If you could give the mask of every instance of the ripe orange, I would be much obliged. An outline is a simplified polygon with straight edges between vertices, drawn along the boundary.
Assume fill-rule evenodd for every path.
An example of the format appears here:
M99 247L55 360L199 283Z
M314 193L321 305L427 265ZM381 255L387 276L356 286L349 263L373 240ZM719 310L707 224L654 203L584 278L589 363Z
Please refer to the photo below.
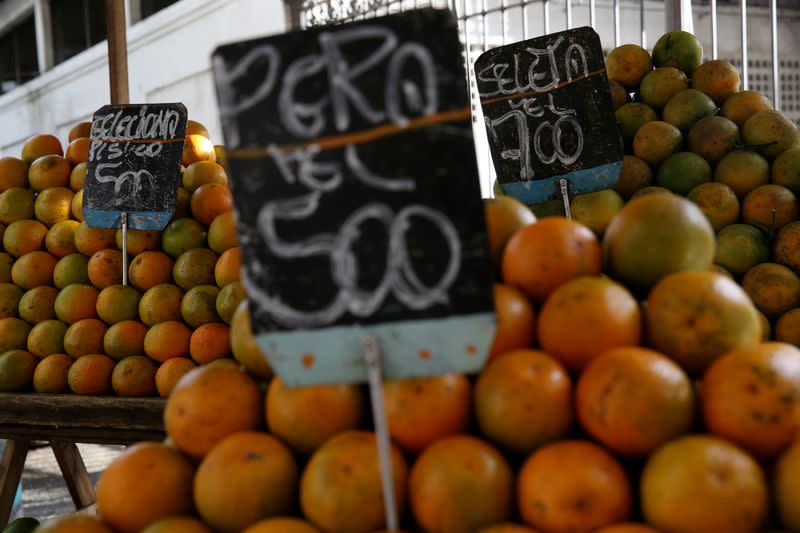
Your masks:
M74 234L74 239L75 245L78 251L83 254L90 257L94 254L105 249L112 249L115 245L115 230L104 228L93 228L88 226L85 222L81 222Z
M146 251L137 255L130 264L129 269L129 278L131 284L141 290L146 291L157 285L171 282L174 262L171 258L162 252L158 251Z
M722 105L731 96L739 91L741 81L738 71L732 64L727 61L721 60L711 60L702 64L692 72L691 83L692 88L699 90L711 97L717 105Z
M187 516L175 516L164 518L152 523L140 533L213 533L203 522L196 518Z
M17 259L13 266L11 271L12 281L17 285L24 289L30 289L41 286L53 284L53 275L55 267L58 261L55 257L48 253L43 251L34 251L26 254Z
M5 252L0 252L0 283L8 283L12 282L11 274L11 270L13 265L14 260L12 256ZM0 242L2 242L2 236L0 236ZM2 228L0 228L0 233L2 232Z
M101 289L117 284L121 284L122 280L122 255L119 250L107 248L94 253L90 258L87 266L89 278L91 282L96 288Z
M0 354L10 350L26 350L27 339L31 330L31 325L19 318L13 317L7 317L0 320Z
M729 533L751 533L759 531L768 509L768 500L765 476L760 466L751 457L734 445L715 437L703 435L691 435L668 443L658 449L649 459L644 469L640 483L641 507L647 522L660 531L677 531L688 533L706 533L719 531Z
M72 201L71 208L72 216L77 220L83 222L85 217L82 210L83 194L83 188L75 193Z
M194 134L187 134L181 160L182 165L188 167L194 163L201 161L206 161L215 162L215 153L214 146L208 138L202 135Z
M227 250L237 246L237 240L234 211L230 210L217 215L209 225L208 240L209 248L218 253L222 253Z
M35 160L31 163L28 174L28 178L31 189L35 192L40 192L52 187L68 187L71 170L69 162L64 158L58 155L46 155Z
M719 161L715 169L714 180L730 187L740 200L744 199L749 193L758 187L768 184L770 179L770 167L768 162L760 155L754 152L741 150L736 150L729 153Z
M715 264L724 268L729 272L737 276L741 276L758 264L767 261L769 257L769 246L766 232L749 224L733 224L722 229L717 235L717 240Z
M21 149L21 158L28 164L41 157L52 154L60 156L63 155L63 148L58 138L53 135L41 133L33 136L26 140Z
M796 147L785 151L774 160L771 167L771 174L770 178L772 183L777 185L781 185L792 191L795 195L800 194L800 147Z
M21 159L15 157L7 156L5 157L0 157L0 193L10 188L16 187L19 188L28 188L28 164Z
M0 353L0 392L20 392L30 389L37 364L36 359L29 353L23 350L13 349Z
M79 226L79 222L72 220L63 220L53 225L46 234L45 241L45 245L48 251L57 258L62 258L77 251L74 241L74 236L75 232Z
M240 302L244 300L246 296L243 288L239 280L227 285L219 291L216 300L216 311L222 321L229 325L232 321L232 317Z
M76 359L88 354L98 354L103 353L103 338L108 328L102 321L95 319L84 319L71 324L66 330L63 341L64 345L64 349L67 354Z
M182 253L177 259L173 267L173 275L176 284L186 290L192 289L194 286L215 284L214 272L218 257L214 252L207 248L195 248Z
M494 340L489 354L490 359L512 350L531 347L534 343L536 322L534 309L524 294L511 286L495 283L493 287L493 291L496 321L496 328Z
M630 102L630 95L627 91L622 84L617 81L613 80L609 80L609 84L612 100L613 107L614 111L626 103Z
M167 283L163 283L155 286L147 290L142 296L139 302L139 316L141 321L148 326L153 326L161 322L176 321L182 321L181 308L181 303L184 295L184 291L178 287Z
M88 160L89 150L91 142L89 136L85 137L79 137L69 142L66 150L65 157L71 166L75 166L82 163L86 163Z
M0 194L0 222L7 225L17 220L21 220L33 218L34 212L34 194L30 189L16 188L17 187L8 189Z
M739 128L743 128L747 120L758 111L772 109L772 104L768 98L760 92L752 90L744 90L730 96L721 107L720 114L724 117L736 123Z
M619 130L626 147L631 147L635 135L644 124L649 122L658 120L658 115L654 109L644 103L638 102L632 102L622 105L615 113L615 117L619 126Z
M37 527L35 531L38 533L113 533L110 529L97 518L90 516L73 514L54 517L46 520Z
M206 455L197 470L194 480L194 500L198 512L205 522L221 533L237 533L265 518L284 515L291 511L294 504L298 480L298 468L290 450L280 441L271 435L259 432L240 432L225 438Z
M199 364L206 364L217 359L231 356L229 328L226 324L216 322L212 322L201 325L191 334L190 341L190 354L192 359Z
M507 196L501 196L491 199L484 199L486 225L491 257L494 264L499 268L501 263L503 251L510 237L520 229L536 221L536 217L526 205L513 197Z
M748 271L742 279L741 285L756 307L760 311L769 318L776 318L791 309L800 306L800 277L787 267L774 263L761 263Z
M790 344L800 348L800 308L796 308L786 312L778 318L775 324L774 341ZM770 325L768 319L765 316L763 320L768 332ZM764 340L769 340L773 337L766 335ZM762 316L765 315L758 313Z
M0 318L15 317L19 315L18 309L20 300L24 294L23 290L12 283L2 282L4 283L0 283Z
M156 386L160 397L168 397L181 377L189 371L197 366L192 360L184 357L176 357L167 360L160 365L156 373L155 378Z
M58 320L46 320L37 324L30 330L27 340L27 350L38 359L42 359L50 355L55 354L64 353L63 340L65 334L68 327L66 324Z
M112 388L118 396L129 397L143 397L155 395L157 391L155 381L155 376L157 368L152 360L142 355L136 355L127 357L118 362L114 368L111 379Z
M189 371L178 381L167 402L164 412L164 423L167 434L183 452L194 458L202 458L223 439L234 432L257 430L263 419L263 401L262 394L256 381L240 370L225 366L202 366Z
M364 431L346 431L329 439L312 455L305 468L300 481L300 506L305 517L322 531L336 531L369 532L385 526L385 519L376 438L373 433ZM398 511L401 516L404 509L408 468L402 455L393 445L390 451L394 489Z
M59 291L53 287L47 286L38 286L26 292L19 301L19 317L32 324L37 324L44 321L56 318L55 314L54 305L55 300Z
M683 136L680 130L671 124L661 121L652 121L643 124L636 133L633 139L633 151L635 156L643 160L653 167L657 167L671 155L681 150L684 142Z
M786 530L800 530L800 487L798 483L800 479L800 440L783 452L775 464L773 476L773 489L776 505L781 522Z
M34 371L33 378L33 387L36 392L42 394L61 394L69 392L68 373L69 369L73 362L73 359L62 353L56 353L43 358L37 365Z
M482 527L509 520L513 512L513 472L503 456L490 445L472 436L460 435L440 440L425 450L414 464L409 476L409 497L413 516L424 530L433 533L455 533L475 530Z
M595 533L660 533L659 531L647 525L630 522L626 522L605 527L595 530Z
M70 367L68 371L68 380L69 386L73 393L81 395L90 395L95 396L108 394L111 390L111 378L115 362L107 356L100 354L89 354L78 358Z
M501 523L479 529L476 533L536 533L535 531L525 526L509 523Z
M686 74L674 67L667 66L658 68L645 75L641 82L638 93L642 102L654 108L659 110L663 108L672 96L689 88L689 82Z
M190 461L179 452L161 443L143 442L130 446L117 456L101 474L96 486L97 498L97 510L101 517L120 533L138 533L147 526L163 518L190 514L193 510L192 487L194 469Z
M507 353L489 363L479 376L475 386L474 400L476 417L482 434L504 449L519 454L526 454L545 443L564 437L573 423L572 383L569 376L562 365L546 353L534 350L516 350Z
M595 275L601 273L602 263L602 255L599 243L593 232L582 224L560 217L548 217L526 227L514 234L508 242L503 255L502 266L503 282L511 286L518 288L537 304L543 302L549 294L559 286L571 279L583 275Z
M172 357L180 357L189 355L189 345L192 332L186 325L181 322L175 321L167 321L154 324L147 332L144 339L144 350L146 354L155 360L161 363Z
M639 46L632 44L626 44L614 48L608 55L606 59L606 68L609 79L619 81L628 91L633 91L637 90L642 80L646 74L652 70L653 66L652 58L647 50Z
M243 533L320 533L320 531L308 522L300 519L287 517L280 517L276 518L271 518L263 520L247 528Z
M742 219L748 223L755 222L765 227L777 231L800 216L800 207L794 194L788 189L779 185L768 184L760 186L748 193L742 203Z
M36 198L34 206L34 213L37 219L49 227L52 226L58 222L70 219L71 215L71 204L74 194L71 190L65 187L51 187L39 193Z
M605 189L599 191L578 195L573 198L570 207L573 219L583 224L591 229L598 237L602 236L610 222L623 206L624 202L622 198L618 193L611 189Z
M753 147L768 160L772 161L786 150L797 147L800 142L800 131L795 123L788 117L779 111L771 109L765 109L755 113L747 120L742 128L742 139L745 144Z
M238 247L233 247L222 252L218 259L214 269L214 273L215 281L218 287L223 288L227 285L240 279L240 273L241 265L240 252Z
M108 324L112 325L122 321L131 320L135 320L139 318L138 309L141 293L135 288L128 285L124 285L117 284L107 286L99 293L96 304L97 313L99 318Z
M72 253L60 259L56 265L53 274L53 283L55 287L61 290L67 286L73 284L90 285L90 281L88 275L88 260L89 258L80 253Z
M191 194L200 186L212 183L217 183L227 185L228 179L224 168L219 164L213 161L200 161L195 163L188 165L183 173L182 182L183 188Z
M712 182L701 184L690 190L686 198L698 205L710 222L715 233L726 227L736 223L739 219L740 207L736 194L730 187L722 183Z
M735 123L721 116L714 115L700 119L690 130L688 136L688 148L714 165L722 159L738 145L740 138L739 130Z
M85 177L86 173L87 165L86 163L80 163L73 168L70 174L69 187L72 191L76 193L83 189L85 182Z
M546 445L538 449L524 463L517 477L517 495L519 511L524 522L535 529L547 532L564 532L587 533L604 526L624 521L630 517L632 504L631 486L625 471L611 454L592 442L577 440L567 440Z
M127 357L144 354L144 340L147 330L144 324L135 320L124 320L111 325L104 335L103 342L103 350L106 355L116 360L121 360Z
M80 320L96 317L96 303L98 296L98 291L91 285L74 283L62 288L56 298L54 305L56 315L58 319L68 324L71 324Z
M652 171L646 162L632 155L625 155L618 181L614 189L625 201L629 200L634 193L652 184L653 180L653 176Z
M257 344L252 332L247 301L245 299L237 307L230 322L231 345L234 358L252 374L258 377L267 379L273 375L272 369L266 357Z
M72 127L68 134L68 142L71 142L78 138L83 137L90 137L91 133L91 128L92 124L88 121L84 121L76 124Z
M3 235L2 241L4 250L14 257L18 258L28 253L42 249L48 232L47 228L40 222L35 220L20 220L12 222L8 225Z
M694 408L692 383L680 367L665 356L645 348L625 347L606 351L589 363L581 375L576 388L577 414L582 426L595 438L615 452L623 455L644 457L664 443L689 431L694 415Z
M126 243L128 256L137 256L142 253L148 251L158 250L161 246L162 234L160 231L152 230L142 230L128 229ZM116 247L122 251L122 230L117 230L115 236Z
M198 328L203 325L214 322L219 322L220 318L217 313L216 308L216 301L220 290L214 285L198 285L187 291L181 302L181 315L184 321L192 328Z
M225 184L213 183L199 186L192 194L190 205L191 212L195 219L208 226L219 215L231 211L233 207L233 200L232 193Z

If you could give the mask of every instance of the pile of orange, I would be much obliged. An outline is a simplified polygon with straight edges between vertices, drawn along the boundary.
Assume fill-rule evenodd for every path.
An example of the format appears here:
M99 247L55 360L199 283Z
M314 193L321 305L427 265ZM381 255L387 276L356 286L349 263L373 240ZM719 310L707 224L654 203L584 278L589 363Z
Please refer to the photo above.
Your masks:
M128 285L123 285L122 231L88 227L82 213L83 187L90 144L90 123L80 123L70 130L66 152L55 135L38 134L24 143L20 157L0 158L0 391L133 396L167 396L177 380L192 367L237 357L258 376L269 377L269 367L253 345L241 345L241 330L249 331L243 289L239 281L240 261L222 146L213 146L204 127L196 121L189 121L182 159L182 170L176 211L164 231L129 230L127 235Z

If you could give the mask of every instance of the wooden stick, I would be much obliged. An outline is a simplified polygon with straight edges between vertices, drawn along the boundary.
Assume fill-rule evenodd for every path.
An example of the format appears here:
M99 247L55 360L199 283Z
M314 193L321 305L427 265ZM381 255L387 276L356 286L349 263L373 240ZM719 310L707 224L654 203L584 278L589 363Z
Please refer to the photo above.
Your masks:
M124 0L105 0L108 41L109 74L110 84L110 97L112 105L129 104L129 96L125 10Z
M21 479L27 454L30 447L30 440L10 440L6 441L4 451L0 460L0 527L4 527L8 522L16 494L17 488Z
M67 441L51 441L50 444L74 504L78 510L85 508L95 503L95 493L91 478L88 473L85 464L75 443Z

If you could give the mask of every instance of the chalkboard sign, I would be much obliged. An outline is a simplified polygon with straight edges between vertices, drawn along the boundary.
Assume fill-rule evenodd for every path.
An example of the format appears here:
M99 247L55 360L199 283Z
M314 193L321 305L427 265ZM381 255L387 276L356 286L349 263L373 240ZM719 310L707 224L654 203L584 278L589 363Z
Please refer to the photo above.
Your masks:
M113 228L119 227L122 213L128 213L128 226L133 229L161 230L166 226L176 206L187 117L187 110L182 103L106 105L94 113L90 136L91 141L84 188L83 211L87 224L92 227Z
M566 177L571 193L580 194L613 187L618 180L623 158L623 150L613 109L600 39L592 28L582 27L492 49L481 55L475 63L476 81L496 174L503 192L529 204L539 203L560 197L559 180Z
M428 9L222 46L213 54L213 67L225 139L242 257L242 282L246 288L255 338L280 377L289 385L367 381L360 338L368 332L377 336L382 346L385 377L402 377L476 371L484 364L494 331L491 270L470 118L468 94L456 19L447 11Z

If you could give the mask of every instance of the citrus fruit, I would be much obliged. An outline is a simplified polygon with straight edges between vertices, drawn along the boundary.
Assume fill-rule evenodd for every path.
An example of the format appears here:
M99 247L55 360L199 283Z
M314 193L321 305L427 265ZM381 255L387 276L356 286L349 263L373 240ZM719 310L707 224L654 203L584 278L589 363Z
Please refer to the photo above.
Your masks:
M237 239L234 213L232 210L221 213L214 218L209 227L208 236L208 240L209 248L218 253L222 253L237 246Z
M137 320L139 316L138 310L141 293L134 287L127 285L114 284L102 289L97 298L96 307L98 317L105 322L110 325L123 321Z
M125 320L112 324L103 336L103 350L106 355L116 360L121 360L127 357L144 354L144 340L147 330L146 326L142 323L136 320Z
M218 257L214 252L207 248L193 248L181 254L176 260L173 267L173 275L176 284L186 290L189 290L196 286L214 284L215 280L214 273L216 264Z
M91 285L75 283L67 286L61 289L55 301L54 306L55 312L58 319L68 324L71 324L80 320L96 317L96 303L98 296L98 290Z
M40 359L53 354L64 353L63 339L68 326L59 320L45 320L35 325L29 333L27 340L27 349L31 354Z
M73 253L78 252L74 242L74 234L79 226L79 222L72 220L63 220L53 225L46 234L45 241L45 245L48 251L56 257L61 258Z
M701 119L690 129L688 136L688 143L689 149L713 164L717 163L736 147L739 141L739 130L735 123L721 116L709 116Z
M614 186L614 190L626 201L630 199L636 192L652 184L653 178L652 170L646 162L632 155L625 155L617 184Z
M165 321L156 323L148 329L144 339L143 345L145 354L152 358L157 362L162 363L171 358L176 357L189 356L189 347L192 330L187 327L183 322L175 321Z
M93 354L83 355L73 362L68 371L68 380L69 386L73 393L80 395L89 395L94 396L105 395L111 392L111 378L115 362L105 355L95 353Z
M755 266L746 273L742 279L741 285L757 308L769 318L776 318L790 309L800 306L800 278L790 269L780 264L765 262Z
M10 156L0 157L0 193L10 188L16 187L19 188L26 188L29 186L28 181L28 164L21 159Z
M122 253L118 250L109 248L98 251L91 256L87 265L87 269L90 281L97 289L104 289L112 285L121 284L122 280Z
M267 379L272 376L272 370L267 358L262 352L257 343L252 332L247 300L243 300L236 308L230 323L231 346L234 358L247 369L249 373L261 378Z
M800 272L800 221L796 221L788 224L780 229L773 244L773 252L775 261L791 268L796 272Z
M233 315L240 302L244 300L246 296L243 288L240 282L235 281L224 286L218 293L215 304L216 311L221 320L227 324L231 323Z
M718 106L723 105L728 98L739 91L741 81L738 71L730 62L722 60L712 60L699 65L692 74L691 81L691 87L701 91L708 95Z
M194 134L187 134L184 145L181 161L182 166L188 167L192 164L201 161L209 161L214 162L216 158L213 144L208 138L202 135Z
M74 233L74 242L76 247L79 252L89 257L98 252L105 249L112 249L115 245L115 230L106 228L92 228L85 222L81 222Z
M68 371L74 360L63 353L54 353L43 358L37 365L34 371L33 378L33 385L35 392L43 394L62 394L70 391L68 381Z
M197 366L192 360L185 357L175 357L164 361L159 367L155 376L155 382L159 396L164 398L168 397L182 376Z
M666 122L671 124L677 128L684 134L688 134L691 129L697 122L703 118L714 115L717 110L716 105L710 97L700 91L693 89L687 89L676 94L667 102L662 111L662 119Z
M140 533L213 533L203 522L195 518L187 516L172 517L164 518L152 523Z
M757 187L768 184L770 177L770 165L762 156L752 151L736 150L725 155L718 163L715 169L714 180L729 186L740 200Z
M148 251L159 250L161 243L161 232L153 230L142 230L128 229L126 239L127 254L130 256L136 256L144 252ZM122 229L116 231L115 236L115 244L121 251L123 246L122 239Z
M626 103L630 102L630 96L629 94L622 84L615 80L609 80L609 86L611 94L612 99L612 103L614 111Z
M128 272L131 284L135 287L141 290L146 291L156 286L156 285L169 283L172 279L172 274L174 265L174 261L167 255L159 251L146 251L137 255L130 264Z
M108 328L104 323L96 319L90 318L77 321L69 326L66 331L63 340L65 353L76 359L88 354L99 354L103 352L103 338Z
M150 358L140 355L136 355L126 357L119 361L115 366L111 377L112 389L118 396L127 397L142 397L153 396L156 392L155 376L157 367Z
M706 216L716 233L727 227L736 223L739 218L740 206L736 195L732 189L723 183L712 182L710 183L701 183L689 191L686 198L698 205Z
M680 131L674 126L666 122L660 121L651 121L643 125L637 132L633 140L633 150L635 155L655 168L662 163L671 155L679 151L683 145L683 137Z
M25 350L27 345L27 339L32 328L29 324L20 318L12 317L0 318L0 354L10 350Z
M31 162L28 173L28 179L31 190L38 193L52 187L68 187L71 170L70 163L63 157L53 154L49 154L38 158Z
M671 155L661 164L656 175L656 183L660 186L666 188L672 192L684 196L688 195L691 190L700 185L711 181L712 175L712 169L708 162L700 156L691 152L679 152Z
M493 286L493 296L495 308L496 323L495 336L490 351L490 358L496 357L506 352L514 349L532 347L535 335L535 314L531 304L523 293L516 289L507 285L496 283Z
M715 263L721 266L731 273L737 276L743 275L757 264L765 262L769 259L769 245L765 232L753 226L746 224L733 224L722 229L717 236Z
M656 67L672 66L681 70L691 78L695 70L701 65L703 58L703 47L699 40L691 33L684 31L672 31L663 35L658 39L653 48L653 61Z
M88 275L88 262L89 258L80 253L73 253L61 258L57 263L53 273L53 284L60 290L72 284L90 285L90 281Z
M227 185L228 181L226 173L223 167L218 163L211 161L201 161L188 165L183 173L182 182L183 188L191 194L200 186L212 183L217 183Z
M492 262L499 267L506 244L513 234L522 228L536 221L536 217L527 206L512 196L504 196L497 198L484 199L486 226Z
M0 392L20 392L29 389L32 385L35 368L37 365L36 359L29 352L19 349L13 349L0 353Z
M745 144L754 148L766 158L771 161L790 148L794 148L800 146L800 130L788 117L779 111L771 109L764 109L753 114L746 122L742 129L742 139Z
M646 74L642 80L639 89L639 97L643 103L655 109L659 110L663 108L672 96L689 88L689 82L685 74L681 71L673 67L660 67Z
M759 111L773 109L773 105L767 97L758 91L748 90L744 90L730 96L721 107L720 114L736 123L739 128L743 128L747 120L754 114Z
M630 144L641 127L646 123L658 120L658 114L649 106L640 102L631 102L620 107L615 113L615 117L619 127L623 139L626 144Z
M174 259L176 259L183 253L188 250L195 248L202 248L206 246L207 240L207 235L205 227L199 222L190 218L181 218L171 222L165 229L162 234L162 247L164 252Z
M621 196L613 190L608 189L598 191L575 196L572 200L570 209L573 219L585 225L601 237L611 220L623 206L624 202Z
M260 521L246 529L243 533L320 533L320 531L308 522L300 519L288 517L279 517L275 518L271 518Z
M792 148L781 153L773 162L771 168L771 183L783 186L792 191L795 195L800 194L800 148Z
M218 359L231 356L230 343L229 327L225 324L217 322L209 322L201 325L194 330L190 338L190 347L189 351L192 359L199 364L206 364Z
M192 328L198 328L205 324L213 322L219 322L220 318L217 313L216 308L216 301L220 290L214 285L197 285L188 290L181 300L181 314L184 321Z
M777 509L780 520L784 527L789 530L796 530L800 529L800 492L798 484L800 480L800 442L797 442L780 455L775 465L773 477L773 489Z
M76 193L83 189L85 182L85 178L87 167L87 163L80 163L73 168L70 174L69 187L72 191Z
M20 288L12 283L4 283L0 283L0 318L13 317L17 317L19 314L19 303L25 292Z
M81 515L62 515L45 520L42 524L37 527L36 533L113 533L110 529L97 518L91 516Z
M14 257L18 258L30 252L41 250L45 242L48 231L46 227L38 221L32 220L21 220L12 222L8 225L3 235L2 241L4 250Z
M71 215L71 204L74 194L70 189L63 187L51 187L39 193L35 199L34 208L34 213L37 220L50 227L59 222L70 219Z
M219 215L231 211L233 207L233 199L232 194L226 184L214 183L202 185L192 193L190 204L191 213L194 218L207 226Z
M55 300L59 291L53 287L49 286L38 286L26 292L19 301L19 317L32 324L37 324L44 321L56 318L54 307Z
M8 189L0 194L0 222L7 225L15 221L34 218L34 193L29 189L13 187Z

